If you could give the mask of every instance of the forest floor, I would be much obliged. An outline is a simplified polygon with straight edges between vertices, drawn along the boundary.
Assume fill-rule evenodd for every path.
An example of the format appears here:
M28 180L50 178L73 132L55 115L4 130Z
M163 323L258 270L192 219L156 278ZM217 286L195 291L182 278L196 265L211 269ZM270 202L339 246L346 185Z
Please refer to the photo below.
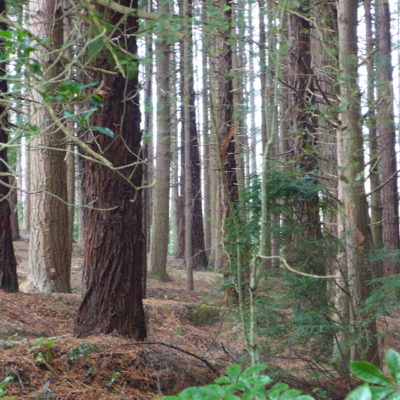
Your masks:
M6 376L12 375L16 378L7 386L7 395L14 399L57 399L68 400L105 399L149 399L178 392L186 387L211 383L215 377L224 374L227 365L241 361L245 349L241 337L241 327L223 305L219 275L209 271L195 271L195 291L186 291L185 276L182 260L169 259L169 273L173 281L164 283L148 279L147 297L144 301L148 332L147 342L141 343L111 335L96 336L80 339L72 337L74 321L80 301L82 286L82 258L77 251L73 258L72 275L73 294L41 294L32 292L26 283L28 263L28 240L14 242L18 263L18 270L21 292L12 295L0 291L0 381ZM325 399L342 399L349 388L349 383L329 374L314 380L303 371L314 368L296 357L290 349L284 354L277 354L273 362L273 366L290 373L287 383ZM391 331L400 332L400 318L385 321L385 326L392 325ZM399 349L399 341L397 336L390 336L389 346Z
M181 260L170 260L169 271L172 282L162 283L152 279L148 280L147 298L144 302L148 331L147 343L138 343L112 335L96 336L80 339L72 337L75 316L79 305L82 287L82 257L76 253L73 259L72 276L73 294L45 294L33 293L26 283L29 243L26 239L14 242L18 263L18 273L21 290L18 294L8 294L0 291L0 378L11 375L16 377L7 387L7 395L15 399L148 399L178 392L185 387L210 383L215 377L223 374L226 366L236 360L243 351L239 326L235 326L226 309L221 307L222 299L219 291L218 276L215 272L195 271L195 291L185 290L185 274Z

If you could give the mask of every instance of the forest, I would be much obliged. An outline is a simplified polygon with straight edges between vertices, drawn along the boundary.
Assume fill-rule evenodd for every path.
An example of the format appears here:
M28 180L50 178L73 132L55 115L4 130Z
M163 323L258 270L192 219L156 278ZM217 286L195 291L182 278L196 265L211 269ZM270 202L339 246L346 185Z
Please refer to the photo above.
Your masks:
M400 399L400 252L398 170L400 103L400 0L0 0L0 399L116 399L225 400Z

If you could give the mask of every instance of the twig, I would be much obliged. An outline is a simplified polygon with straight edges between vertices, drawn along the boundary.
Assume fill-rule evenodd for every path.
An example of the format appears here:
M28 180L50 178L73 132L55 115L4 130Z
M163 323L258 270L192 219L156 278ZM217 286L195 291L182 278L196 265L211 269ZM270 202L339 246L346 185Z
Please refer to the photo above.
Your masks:
M204 358L197 355L189 351L183 349L174 345L163 342L132 342L124 345L122 346L139 345L159 345L171 348L193 357L203 362L213 373L217 374L218 372L215 367L212 366L209 361L208 361Z

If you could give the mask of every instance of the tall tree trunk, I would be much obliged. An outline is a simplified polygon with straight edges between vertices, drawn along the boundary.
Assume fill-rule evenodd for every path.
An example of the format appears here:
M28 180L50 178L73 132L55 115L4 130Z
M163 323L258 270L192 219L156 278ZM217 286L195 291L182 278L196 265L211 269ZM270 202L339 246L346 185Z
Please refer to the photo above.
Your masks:
M316 158L316 145L315 141L316 123L311 106L315 100L312 94L314 89L313 80L313 75L311 67L310 26L309 18L310 0L302 0L297 7L290 10L287 17L288 37L290 43L289 56L289 85L291 89L289 96L289 107L292 111L290 129L292 146L290 150L294 161L294 166L300 170L300 174L307 174L311 178L315 171L317 165ZM319 205L318 193L306 198L299 198L299 204L295 208L293 217L296 221L296 227L302 229L293 235L294 243L292 249L296 248L303 254L304 239L310 243L321 238L319 214ZM310 253L307 257L310 261L308 265L311 269L316 263L316 249L309 249ZM306 272L323 273L323 271L311 270Z
M224 220L235 211L238 198L238 191L236 171L237 164L235 157L235 140L239 127L238 121L233 112L232 52L231 28L232 16L232 11L229 0L214 0L213 6L217 14L216 18L215 31L211 32L212 36L211 57L211 101L214 129L216 136L216 145L214 149L215 153L210 155L218 158L215 167L215 178L212 184L216 185L214 198L212 202L216 201L215 215L213 217L216 222L213 241L216 246L216 256L215 265L217 269L224 270L224 278L230 278L230 274L226 267L228 263L228 256L224 249ZM227 287L225 294L228 299L235 298L235 293L232 288Z
M65 234L68 230L68 208L65 202L67 198L67 183L66 164L64 160L65 137L62 131L53 124L53 118L49 109L52 108L57 118L61 113L61 106L52 104L45 100L40 93L55 88L57 84L53 79L63 73L63 67L57 59L58 54L63 44L63 11L58 2L54 0L31 0L30 5L31 31L35 36L45 39L52 39L53 54L49 54L43 47L39 48L37 53L44 76L33 90L32 121L39 129L32 139L31 147L31 210L30 270L28 279L33 286L42 292L67 292L71 291L70 282L70 270L71 256Z
M10 292L18 292L18 284L16 268L17 264L15 259L10 221L10 204L8 200L10 195L8 172L7 146L0 146L0 289ZM8 136L7 132L8 126L7 110L4 106L0 106L0 143L8 144ZM6 79L0 79L0 98L4 99L8 89ZM6 5L4 0L0 0L0 14L4 15L6 11ZM0 65L0 78L4 78L6 65L3 61ZM0 27L3 30L7 30L7 26L1 22ZM4 50L0 46L0 53Z
M382 0L376 0L376 7L377 60L377 134L379 138L380 146L381 160L382 194L383 243L383 247L387 252L383 261L383 272L385 276L388 276L400 273L400 263L398 259L396 260L392 252L396 251L400 248L399 225L399 213L398 209L399 203L397 176L397 165L395 144L396 144L393 104L394 97L391 58L391 40L390 17L389 2Z
M74 331L75 336L82 337L94 334L115 332L121 335L140 340L146 338L146 331L142 298L143 283L142 279L146 258L146 240L143 229L143 192L141 188L143 181L143 169L141 163L141 146L140 115L138 93L138 75L126 70L126 78L119 71L114 75L91 72L91 81L102 81L105 93L103 97L103 107L93 114L91 125L112 129L115 138L93 132L88 134L88 144L100 150L102 154L118 172L100 163L84 160L83 190L84 204L92 204L93 207L84 209L84 269L85 291L79 309ZM96 11L110 24L114 25L112 39L124 38L117 43L126 53L132 56L131 62L135 62L137 55L137 45L136 41L137 21L135 17L124 17L101 6L96 6ZM112 56L96 58L94 66L102 70L113 70ZM120 5L137 7L137 2L130 0L119 0Z
M375 247L380 250L383 246L382 211L382 193L378 189L381 183L379 167L380 163L379 161L382 155L379 156L378 142L377 137L376 103L375 90L376 85L375 60L375 40L373 34L373 24L371 12L371 0L365 0L364 4L365 14L366 36L366 47L368 60L367 67L367 92L368 112L367 123L369 134L370 170L371 199L370 203L371 223L371 230Z
M207 36L206 29L203 27L202 36L202 139L204 150L203 160L204 200L204 238L206 254L210 264L212 264L210 257L212 244L211 243L211 224L211 190L210 186L211 172L211 164L210 155L211 139L209 113L209 74L207 50ZM207 2L204 2L202 8L202 19L205 23L207 20Z
M153 198L156 199L153 203L153 224L151 238L150 264L152 277L164 281L169 280L166 268L168 247L169 231L169 200L170 178L171 153L170 144L171 135L170 112L170 100L169 96L170 86L169 56L170 46L165 32L160 32L156 42L157 80L157 145L155 179L153 190ZM168 3L162 0L158 1L158 10L167 18L170 11Z
M340 94L341 104L341 126L338 132L338 165L340 173L339 187L340 199L343 205L342 224L349 232L340 232L346 241L348 271L347 282L347 289L351 298L351 307L352 313L350 321L353 325L355 331L361 336L354 347L353 352L353 358L365 360L379 364L379 348L376 334L377 330L375 317L368 315L361 315L360 311L371 290L367 283L372 277L371 262L368 258L373 248L373 243L369 223L368 207L365 195L364 182L360 177L364 174L363 141L361 126L360 99L357 81L358 74L357 33L357 16L358 0L338 0L339 64L339 69L341 76Z
M183 112L182 125L184 134L181 142L186 143L186 134L188 128L190 135L190 161L186 157L186 151L182 159L182 170L185 172L190 164L192 192L191 197L193 199L192 210L192 256L193 268L203 268L207 266L208 262L205 249L203 220L202 201L201 172L199 145L199 140L197 130L195 100L194 80L193 73L193 50L192 27L188 25L186 38L182 42L182 74L183 82L182 95ZM192 18L192 2L189 0L189 4L182 3L186 9L189 18ZM186 173L183 180L186 188ZM184 203L187 203L184 195ZM182 236L186 237L186 233Z

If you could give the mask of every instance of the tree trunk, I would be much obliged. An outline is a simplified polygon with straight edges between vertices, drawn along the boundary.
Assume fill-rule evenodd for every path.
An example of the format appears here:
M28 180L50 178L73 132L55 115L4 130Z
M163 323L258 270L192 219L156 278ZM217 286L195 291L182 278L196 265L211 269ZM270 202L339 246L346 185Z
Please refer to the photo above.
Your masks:
M7 146L0 147L0 289L10 292L18 292L18 284L16 268L17 264L16 262L12 240L12 234L10 220L10 204L8 200L10 193L9 181L8 172ZM0 123L0 143L8 143L8 133L7 135L8 124L7 111L4 106L0 106L0 113L1 118ZM0 79L0 98L4 99L8 89L6 80ZM4 15L6 11L6 5L4 0L0 0L0 14ZM0 78L4 77L6 72L5 67L6 67L4 62L0 64ZM1 22L0 27L3 30L7 30L7 26ZM0 51L4 50L0 46Z
M63 132L55 126L49 108L53 108L54 115L61 115L61 106L53 104L44 99L40 93L55 88L57 84L54 78L62 74L63 68L57 59L58 51L49 54L43 47L36 52L44 75L42 80L36 82L36 86L33 90L32 121L39 129L32 139L31 147L31 210L30 263L29 280L31 284L41 292L67 292L71 291L70 282L70 269L71 257L65 235L68 230L68 208L65 202L67 198L67 181L65 157L65 138ZM31 0L30 5L31 31L35 36L45 39L52 38L52 47L60 52L63 42L63 10L55 0Z
M338 164L342 189L340 199L343 205L343 210L341 226L347 227L348 232L340 232L346 241L348 273L347 278L347 289L351 297L351 307L352 313L350 321L353 325L353 329L360 335L353 349L352 359L363 359L379 365L379 348L376 334L377 330L375 317L368 315L361 315L360 311L371 290L367 283L372 277L371 262L368 258L373 247L372 237L369 225L368 207L365 195L364 182L361 178L364 172L363 141L361 126L360 97L357 82L358 73L357 34L357 16L358 0L338 0L339 64L339 68L341 75L340 96L341 102L341 126L338 132Z
M373 34L371 7L371 0L365 0L364 4L365 14L367 57L368 55L367 72L367 94L368 110L367 125L369 133L370 172L371 196L370 204L371 222L371 230L375 248L380 250L383 246L382 211L382 193L378 189L381 183L379 168L381 156L379 154L377 135L376 104L375 89L376 85L375 58L374 54L375 50L375 42Z
M211 139L209 113L209 74L207 50L207 36L206 29L203 27L202 36L202 118L202 138L204 150L203 160L204 200L204 238L206 253L209 263L212 264L210 259L212 243L211 242L211 224L211 190L210 186L211 174L211 164L210 155ZM202 19L205 23L207 20L207 2L204 2L202 8Z
M170 100L169 96L170 86L169 56L170 46L165 33L160 33L156 43L157 79L157 135L158 139L157 144L155 179L153 190L153 223L151 239L150 264L151 272L151 276L162 281L167 281L170 279L166 271L169 232L169 200L170 178L171 153L170 144L171 136L170 111ZM159 12L167 16L169 12L169 4L162 0L159 0L158 5Z
M201 173L199 142L197 130L196 115L193 69L193 51L192 26L187 26L187 35L181 44L182 48L182 66L181 70L183 73L182 102L183 106L182 125L184 135L182 135L182 142L185 143L186 139L186 130L189 129L190 137L190 160L186 159L186 151L182 158L182 171L186 171L190 165L192 192L190 197L193 199L192 210L192 236L191 240L192 244L192 258L193 268L205 268L208 264L205 248L204 237L202 202ZM186 7L189 18L192 18L192 2L190 0ZM186 187L186 173L183 180L183 186ZM184 189L184 203L187 203L185 196L186 191ZM181 236L186 238L186 233ZM185 249L187 244L183 243ZM186 222L182 226L186 226Z
M391 40L390 17L389 2L382 0L376 0L376 9L377 59L377 110L376 114L377 122L377 134L379 138L381 159L380 168L383 186L382 191L383 246L386 252L383 262L383 272L385 276L388 276L400 273L400 263L392 253L400 248L399 225L399 213L398 209L399 203L397 178L398 176L397 171L395 126L393 108L393 99L394 101L391 55Z
M93 205L84 209L84 269L85 290L74 329L74 334L79 337L102 333L115 333L140 340L146 338L146 332L142 299L142 279L146 258L146 240L143 229L143 168L141 164L134 164L141 160L141 146L140 115L138 93L138 75L127 70L125 78L119 72L114 75L91 72L91 80L102 81L105 92L103 96L103 107L96 111L92 117L91 124L111 129L114 133L114 139L101 133L91 132L87 138L88 144L92 143L93 148L99 148L102 154L118 172L105 165L84 159L83 190L84 203ZM121 18L121 15L98 5L95 10L114 26L112 36L115 41L123 37L118 43L132 58L131 62L135 62L137 54L137 45L136 41L137 21L135 17ZM94 66L100 69L109 70L114 68L111 55L98 57ZM137 7L137 3L130 0L120 0L120 5Z

